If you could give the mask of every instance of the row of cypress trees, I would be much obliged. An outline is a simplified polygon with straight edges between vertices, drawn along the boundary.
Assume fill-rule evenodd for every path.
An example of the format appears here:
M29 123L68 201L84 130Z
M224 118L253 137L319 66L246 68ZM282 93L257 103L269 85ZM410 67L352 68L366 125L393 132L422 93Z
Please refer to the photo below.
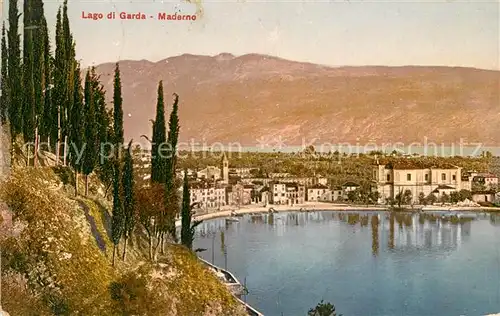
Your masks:
M151 174L151 180L152 184L165 185L164 198L165 209L159 217L160 226L158 224L159 233L163 241L168 236L177 241L177 237L175 223L176 218L179 213L179 197L177 192L178 184L176 182L177 156L176 156L179 132L180 128L178 114L178 108L179 96L174 93L174 99L171 113L170 113L168 134L166 129L163 83L161 80L158 85L157 96L156 116L152 128Z
M78 195L78 173L85 175L85 195L88 194L89 175L98 169L105 179L113 178L110 183L114 184L113 219L113 240L116 246L122 238L128 239L134 227L133 167L131 153L127 150L124 160L121 154L123 143L123 117L120 74L118 63L115 70L115 85L113 97L114 111L107 111L106 107L105 92L94 67L87 71L82 86L82 72L80 64L75 58L75 44L69 24L67 0L57 12L54 55L51 50L48 30L42 0L24 1L22 15L19 11L16 0L9 0L8 28L2 24L0 85L1 90L0 103L0 119L2 124L9 124L13 151L20 135L25 143L46 143L49 151L54 151L58 164L63 141L69 150L64 150L63 158L75 171L75 195ZM21 54L20 27L20 16L24 28ZM111 152L110 142L114 145L115 153Z
M112 234L112 240L114 245L112 263L114 267L118 244L124 239L122 260L126 258L127 243L133 233L135 225L135 199L134 192L135 188L134 173L132 152L132 141L131 139L125 151L125 157L122 159L122 147L124 139L123 118L121 83L119 64L117 62L114 77L113 100L113 148L114 152L112 156L113 184Z
M84 144L93 148L98 144L108 141L108 126L112 123L106 110L103 90L93 69L88 71L84 89L81 80L81 66L75 58L75 44L69 24L67 1L58 9L55 34L55 47L53 55L42 0L24 1L22 15L19 11L16 0L9 0L8 29L4 22L2 26L1 53L1 77L0 118L2 123L9 123L13 143L22 134L24 143L44 143L55 153L57 162L62 154L64 162L67 157L74 168L88 175L95 166L95 151L89 150L85 159L79 159L77 154ZM22 51L20 37L21 26L23 30ZM63 143L67 144L68 150L61 152Z
M179 197L177 193L178 183L176 183L177 159L176 152L180 127L178 113L178 105L179 99L178 95L174 93L174 100L169 121L169 130L166 134L165 109L163 97L163 83L161 80L158 85L156 113L156 117L153 123L152 130L153 134L152 139L151 172L151 183L165 184L164 198L165 202L165 214L160 215L160 220L164 225L159 226L161 236L167 235L170 236L175 240L177 239L175 220L179 211ZM182 203L180 206L181 224L181 244L192 250L195 228L203 221L196 221L192 224L192 207L187 173L186 169L184 173Z
M2 24L0 88L2 93L0 97L0 119L2 124L9 123L13 145L20 134L25 143L36 143L43 142L55 153L57 162L61 154L61 143L67 143L69 150L62 155L75 170L75 195L78 195L78 173L85 175L85 195L88 195L88 177L97 168L113 187L113 205L112 238L116 248L121 240L125 239L124 259L126 244L134 228L134 190L133 167L130 144L123 159L122 154L124 138L120 71L118 63L115 69L112 111L106 111L105 91L94 68L87 70L83 86L81 64L76 60L75 45L69 22L67 0L57 12L54 55L53 53L42 0L24 1L22 15L19 11L16 0L9 0L8 28ZM153 136L151 181L165 186L163 199L165 204L160 227L162 239L169 236L176 240L175 220L179 212L179 197L177 193L176 173L177 163L176 155L180 125L178 115L179 96L174 93L174 101L168 124L168 134L165 118L165 107L163 97L163 83L159 81L156 118L153 124ZM114 153L102 151L106 149L101 145L113 143ZM20 19L21 15L23 30L22 52L20 37Z

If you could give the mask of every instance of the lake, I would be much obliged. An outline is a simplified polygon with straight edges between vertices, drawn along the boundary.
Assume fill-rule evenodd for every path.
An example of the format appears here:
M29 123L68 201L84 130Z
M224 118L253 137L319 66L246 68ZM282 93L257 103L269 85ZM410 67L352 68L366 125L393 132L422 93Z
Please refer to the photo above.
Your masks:
M461 213L460 218L444 213L337 212L325 211L305 213L297 212L251 215L245 215L236 222L217 219L204 222L198 227L195 248L206 248L199 254L202 258L232 272L242 283L246 282L249 293L244 300L267 316L306 316L309 309L323 299L334 304L338 313L348 316L382 315L433 316L483 315L500 312L500 215Z

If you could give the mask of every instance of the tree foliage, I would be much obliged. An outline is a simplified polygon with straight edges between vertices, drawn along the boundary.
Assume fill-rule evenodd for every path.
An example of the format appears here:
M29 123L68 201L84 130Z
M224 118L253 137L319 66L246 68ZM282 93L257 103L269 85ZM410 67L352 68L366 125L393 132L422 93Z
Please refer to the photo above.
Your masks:
M85 82L85 117L83 125L84 125L84 132L85 146L83 156L83 172L86 176L85 195L88 195L88 177L94 170L98 162L98 156L100 148L100 141L98 133L99 125L99 120L96 116L99 112L99 100L103 98L103 91L96 74L95 73L95 68L93 68L89 71L87 71Z
M132 148L132 140L131 140L125 153L123 175L122 181L123 189L123 203L124 217L123 236L125 240L123 255L123 259L125 259L126 253L127 242L132 236L135 226L135 214L134 179L134 172L132 154L131 152Z
M5 22L3 22L2 27L1 50L1 62L0 87L1 91L0 100L0 121L2 125L6 123L8 116L8 105L9 99L8 94L9 96L8 89L8 54L6 37Z
M114 172L113 189L113 198L112 221L112 241L115 247L116 248L119 243L122 238L124 231L124 215L122 199L121 183L120 174L121 175L119 161L115 160ZM115 254L115 249L113 253L113 263L114 265Z
M156 117L153 126L152 146L151 155L151 181L158 183L165 183L166 179L167 158L164 151L159 152L165 145L169 145L166 142L166 131L165 112L163 96L163 84L161 80L158 85L156 113Z
M13 141L22 129L22 104L23 100L22 87L21 57L19 27L19 19L20 15L16 0L9 0L9 13L8 17L9 27L7 34L8 40L8 86L8 113L11 130L11 134Z
M149 186L136 186L135 191L135 196L136 200L135 207L138 220L142 228L146 233L148 238L149 252L149 259L152 261L156 261L158 248L160 245L162 230L162 225L164 214L166 214L165 202L160 198L164 193L164 184L153 183Z
M116 63L115 67L114 82L113 99L113 103L114 113L113 111L114 142L115 146L120 146L124 142L123 134L124 136L123 127L123 113L122 104L123 102L121 88L121 81L120 74L119 63Z
M75 80L73 89L72 90L74 101L70 110L70 124L71 128L69 131L69 147L70 161L72 166L76 172L80 172L82 168L81 150L83 149L85 154L86 148L82 148L84 143L86 144L87 141L84 136L85 127L84 106L82 95L83 93L80 80ZM80 67L78 66L75 70L74 76L80 77ZM85 97L85 110L87 107L87 94ZM85 82L85 94L87 89L87 82Z
M398 205L398 207L401 207L403 205L410 205L412 201L413 197L412 192L409 190L404 190L406 191L401 191L397 194L395 198L396 202Z
M332 304L328 302L329 303L324 303L323 299L321 302L316 305L316 307L310 309L308 313L308 316L337 316L337 315L335 310L335 306ZM341 314L338 316L342 316Z
M202 223L202 221L194 221L192 224L192 219L193 213L192 209L196 203L191 204L191 198L190 194L188 178L186 169L184 173L183 190L183 196L181 214L181 243L189 249L192 250L196 227Z
M167 150L165 191L165 201L167 212L165 219L166 231L175 241L176 237L175 219L179 209L178 193L176 187L176 173L177 147L179 131L180 128L178 114L178 106L179 98L177 94L174 94L174 101L172 110L169 121L169 131L167 140L168 146Z

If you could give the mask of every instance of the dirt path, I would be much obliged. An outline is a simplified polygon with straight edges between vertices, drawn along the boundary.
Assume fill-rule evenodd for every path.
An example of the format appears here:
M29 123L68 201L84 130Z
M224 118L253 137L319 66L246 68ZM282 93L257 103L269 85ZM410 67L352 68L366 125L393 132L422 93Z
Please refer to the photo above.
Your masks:
M90 226L92 235L93 235L100 250L105 253L106 251L106 245L102 235L101 234L97 228L96 222L95 221L93 217L90 213L90 210L87 204L80 200L77 201L77 202L84 212L86 218Z

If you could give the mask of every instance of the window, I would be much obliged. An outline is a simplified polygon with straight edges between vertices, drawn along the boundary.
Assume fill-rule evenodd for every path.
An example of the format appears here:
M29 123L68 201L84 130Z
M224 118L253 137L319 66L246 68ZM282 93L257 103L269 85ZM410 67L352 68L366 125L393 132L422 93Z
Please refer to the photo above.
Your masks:
M456 175L453 175L452 178L455 182L456 180Z
M425 174L425 181L429 181L429 174Z
M411 174L407 174L407 181L411 181Z
M390 174L387 174L387 180L389 183L390 179Z
M445 181L446 179L446 174L444 173L442 173L442 180Z

